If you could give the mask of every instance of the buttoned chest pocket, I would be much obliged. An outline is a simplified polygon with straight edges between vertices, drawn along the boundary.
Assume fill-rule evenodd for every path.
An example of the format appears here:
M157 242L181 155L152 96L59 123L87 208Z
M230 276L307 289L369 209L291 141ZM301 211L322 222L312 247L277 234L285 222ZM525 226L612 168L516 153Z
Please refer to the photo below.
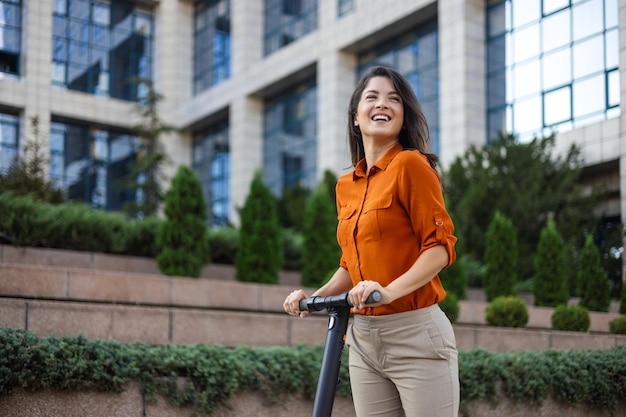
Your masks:
M382 227L385 216L389 216L389 212L393 201L393 196L390 194L386 194L377 198L367 201L364 207L362 217L359 226L361 231L365 233L366 239L376 240L380 240L382 236Z
M356 208L350 205L346 205L344 206L340 206L338 212L338 217L337 238L341 246L343 247L348 244L349 240L353 233L354 227Z

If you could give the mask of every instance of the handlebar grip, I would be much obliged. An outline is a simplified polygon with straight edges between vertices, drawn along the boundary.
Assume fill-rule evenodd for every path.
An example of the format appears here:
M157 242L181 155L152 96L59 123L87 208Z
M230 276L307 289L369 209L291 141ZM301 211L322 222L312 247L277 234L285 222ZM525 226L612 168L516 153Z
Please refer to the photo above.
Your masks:
M348 291L339 295L326 297L315 296L303 299L299 301L299 307L300 311L319 311L331 307L353 307L350 303L348 297ZM373 304L379 302L382 297L379 291L376 290L371 293L364 304Z

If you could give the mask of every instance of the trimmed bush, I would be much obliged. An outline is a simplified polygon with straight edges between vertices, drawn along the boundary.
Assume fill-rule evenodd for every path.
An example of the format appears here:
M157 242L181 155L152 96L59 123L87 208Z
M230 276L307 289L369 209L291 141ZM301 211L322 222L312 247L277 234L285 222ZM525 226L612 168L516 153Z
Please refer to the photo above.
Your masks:
M207 237L209 241L209 246L211 253L211 258L213 263L226 264L234 264L236 256L239 237L239 230L233 227L219 227L217 228L210 228L208 231Z
M448 292L445 298L439 304L440 307L444 312L450 321L454 324L457 320L459 315L459 310L458 299L457 295L451 292Z
M518 328L525 327L528 321L528 309L524 300L516 296L499 296L490 303L486 309L486 321L489 326L511 327Z
M251 183L250 190L240 213L241 225L239 232L239 245L235 263L237 280L244 282L252 282L274 284L278 284L278 275L282 265L282 250L281 231L277 214L276 203L269 188L263 183L261 170L257 170Z
M341 255L341 251L336 239L337 219L335 205L331 200L325 183L320 182L308 202L306 209L306 215L304 219L304 237L302 279L302 285L309 287L319 287L325 283L338 268Z
M484 281L484 288L488 301L492 301L497 297L514 295L514 287L517 280L517 263L518 259L517 232L511 220L498 211L496 211L487 231L486 238L486 247L484 259L487 267L487 271Z
M199 277L204 266L210 263L210 255L208 244L206 221L206 205L199 180L195 172L188 166L180 165L169 189L165 195L165 213L166 219L162 224L157 237L157 244L161 247L161 251L157 257L157 263L160 271L167 275L191 277Z
M545 227L542 229L535 259L536 273L533 286L534 304L537 306L542 306L555 307L561 304L566 304L569 299L568 281L565 273L564 250L563 241L557 229L556 224L552 219L549 219Z
M460 255L454 263L447 268L441 271L439 274L441 281L445 289L448 294L452 293L456 295L457 299L461 300L467 298L466 291L469 280L466 268L467 257Z
M613 334L626 334L626 316L621 316L615 319L614 319L609 322L609 332Z
M611 300L610 294L611 290L606 271L603 269L599 251L593 240L592 236L588 235L580 255L580 266L578 272L578 282L580 286L580 305L592 311L608 312Z
M590 318L588 309L580 305L567 305L563 304L556 307L551 317L552 330L583 332L587 332L590 327Z

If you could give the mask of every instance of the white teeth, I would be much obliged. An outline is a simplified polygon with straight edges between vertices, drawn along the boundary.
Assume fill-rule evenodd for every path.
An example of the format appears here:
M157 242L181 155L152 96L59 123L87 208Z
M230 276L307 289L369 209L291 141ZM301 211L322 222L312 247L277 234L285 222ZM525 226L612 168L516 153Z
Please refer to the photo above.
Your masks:
M376 115L371 119L375 121L381 120L386 121L390 120L388 116L380 115Z

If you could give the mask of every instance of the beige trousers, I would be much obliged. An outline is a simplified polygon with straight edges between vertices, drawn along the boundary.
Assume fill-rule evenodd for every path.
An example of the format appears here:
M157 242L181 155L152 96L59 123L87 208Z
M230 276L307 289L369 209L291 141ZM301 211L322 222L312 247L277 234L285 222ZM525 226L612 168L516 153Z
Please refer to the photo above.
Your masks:
M379 316L355 315L347 333L346 345L349 349L349 364L351 387L357 417L458 417L460 390L458 372L458 354L452 324L437 304L429 307L408 312Z

